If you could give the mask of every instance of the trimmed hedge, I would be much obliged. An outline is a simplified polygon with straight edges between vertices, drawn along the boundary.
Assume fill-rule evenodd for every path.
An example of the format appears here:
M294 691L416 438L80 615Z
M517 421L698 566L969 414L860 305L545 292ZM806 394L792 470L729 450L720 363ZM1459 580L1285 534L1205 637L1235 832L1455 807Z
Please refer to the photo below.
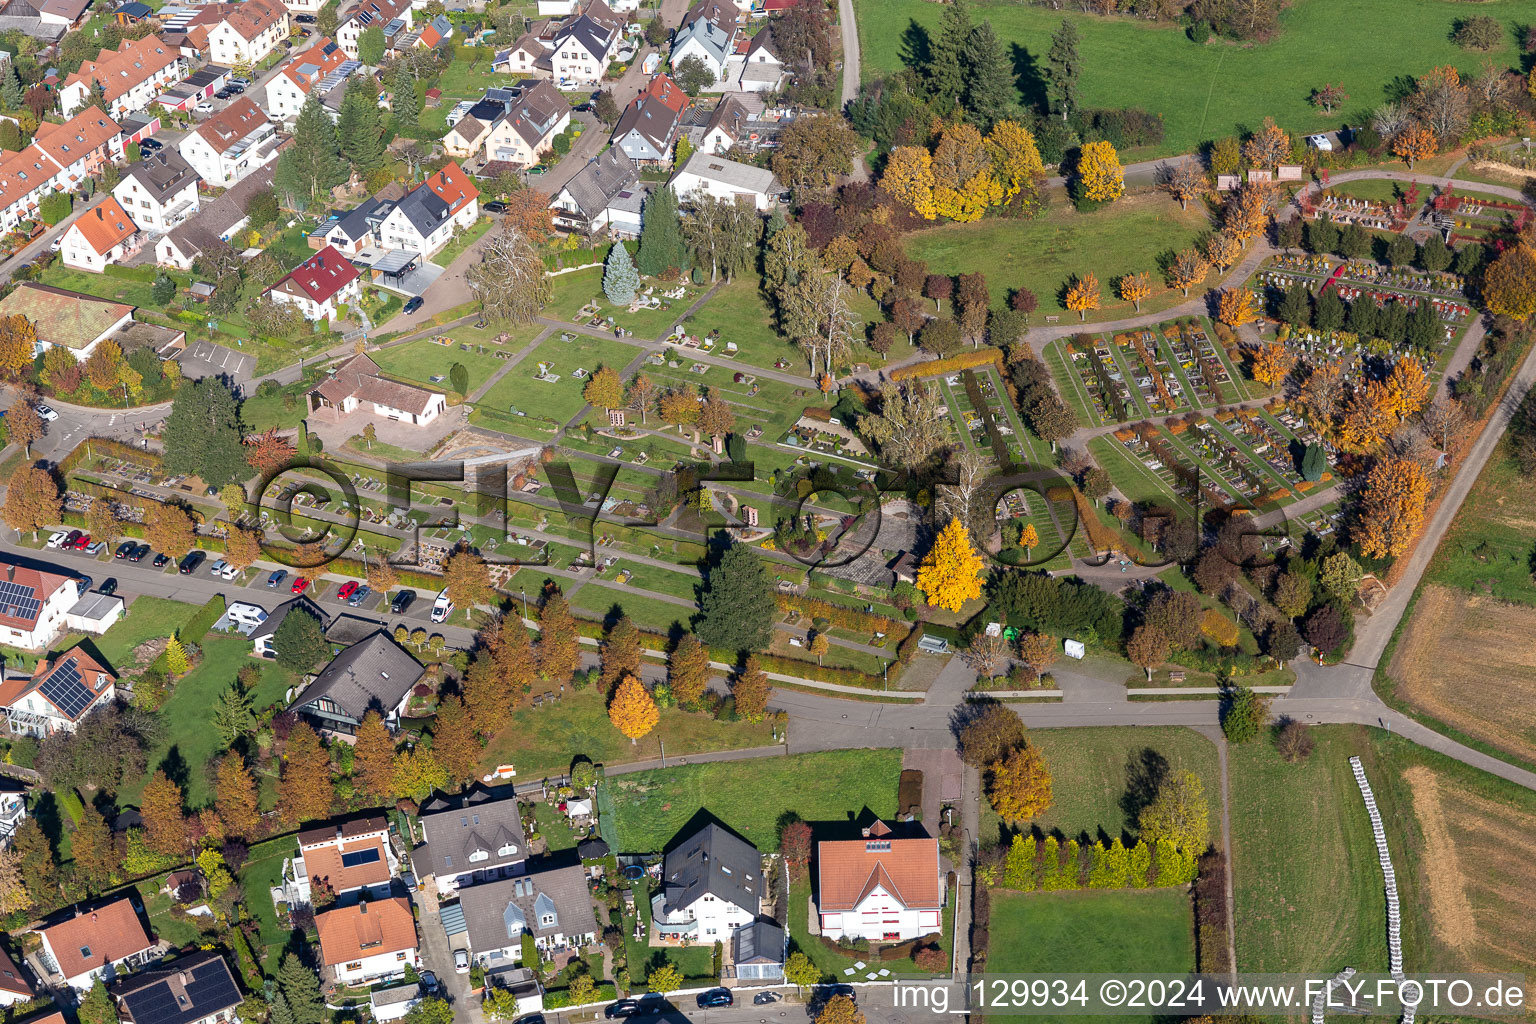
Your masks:
M226 608L225 600L222 594L217 594L206 602L204 606L187 621L178 634L184 643L200 644L215 623L224 615Z
M979 349L944 359L911 364L891 371L887 375L891 381L945 374L990 365L1003 373L1003 357L1001 351L996 349Z
M58 463L59 476L67 478L83 459L95 454L110 454L138 464L147 468L159 469L163 466L159 456L153 453L118 440L98 437L89 437L82 441Z
M543 1002L546 1009L556 1009L571 1006L568 988L544 992ZM616 999L616 990L613 982L603 982L595 985L588 1005L595 1003L607 1002Z

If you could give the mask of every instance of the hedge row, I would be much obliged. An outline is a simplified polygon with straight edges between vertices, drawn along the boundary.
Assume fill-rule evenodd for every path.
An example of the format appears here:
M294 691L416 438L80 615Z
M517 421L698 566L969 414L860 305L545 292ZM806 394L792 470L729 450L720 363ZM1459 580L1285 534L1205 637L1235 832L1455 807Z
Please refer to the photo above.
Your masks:
M890 371L887 376L893 381L917 377L924 377L946 374L989 365L995 367L1001 375L1003 368L1003 357L1000 350L991 348L980 349L943 359L912 364Z
M594 986L588 1005L616 1000L616 990L613 982L601 982ZM543 1004L546 1009L556 1009L571 1006L568 988L562 990L546 991L543 997Z
M84 458L94 454L110 454L136 463L147 468L159 469L163 466L160 457L154 453L111 438L89 437L81 442L59 462L57 468L60 476L66 478Z
M776 604L781 612L797 611L813 619L822 618L828 620L832 626L858 631L878 632L890 635L898 631L904 625L884 616L863 611L820 599L795 595L776 594Z
M1061 845L1055 836L1049 836L1038 847L1034 836L1016 835L1005 859L1001 881L1002 887L1024 891L1056 891L1086 888L1128 888L1171 887L1188 884L1196 877L1196 856L1181 850L1170 840L1161 840L1154 846L1142 840L1128 850L1117 837L1109 846L1099 841L1083 849L1075 838Z
M187 622L177 634L184 643L200 644L216 622L224 615L226 608L225 600L222 594L216 594L205 603Z

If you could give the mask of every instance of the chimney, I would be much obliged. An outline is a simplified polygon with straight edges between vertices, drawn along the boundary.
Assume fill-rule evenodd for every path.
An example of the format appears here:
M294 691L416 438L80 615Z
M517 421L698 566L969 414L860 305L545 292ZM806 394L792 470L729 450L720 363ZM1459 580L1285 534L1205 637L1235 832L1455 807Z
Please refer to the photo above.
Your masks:
M13 581L16 569L15 564L8 564L6 568L6 577L8 581Z
M359 902L359 908L360 914L365 916L367 913L367 900Z
M861 836L867 839L870 835L870 829L866 827L866 828L861 829Z

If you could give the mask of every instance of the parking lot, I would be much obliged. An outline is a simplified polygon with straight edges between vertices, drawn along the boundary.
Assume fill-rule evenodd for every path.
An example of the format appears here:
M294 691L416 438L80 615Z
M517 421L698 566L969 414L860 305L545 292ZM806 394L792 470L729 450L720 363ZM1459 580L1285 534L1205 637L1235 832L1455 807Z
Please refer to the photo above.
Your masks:
M257 360L255 356L204 340L193 342L177 358L184 376L190 379L201 379L207 377L221 377L235 385L243 385L253 380Z

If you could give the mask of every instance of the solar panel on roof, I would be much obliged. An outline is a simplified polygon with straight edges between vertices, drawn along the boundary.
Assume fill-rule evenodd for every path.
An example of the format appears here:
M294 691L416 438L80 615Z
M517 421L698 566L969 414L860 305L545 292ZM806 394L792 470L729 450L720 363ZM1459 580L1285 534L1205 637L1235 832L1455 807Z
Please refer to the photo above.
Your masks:
M42 694L71 719L78 717L92 701L93 695L83 682L74 658L70 658L56 667L40 687Z
M32 587L9 581L0 581L0 613L11 613L30 620L37 616L41 603L36 597L36 590Z
M380 858L380 851L376 846L368 849L343 853L341 857L343 868L359 867L368 864L377 863Z

